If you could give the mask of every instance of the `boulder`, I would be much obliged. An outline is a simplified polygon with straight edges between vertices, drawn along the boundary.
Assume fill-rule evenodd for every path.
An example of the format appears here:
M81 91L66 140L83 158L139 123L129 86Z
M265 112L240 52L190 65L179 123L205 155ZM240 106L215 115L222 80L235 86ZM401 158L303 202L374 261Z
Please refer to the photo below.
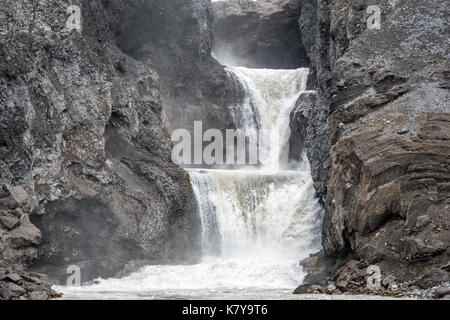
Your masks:
M446 296L450 296L450 287L448 286L444 287L440 287L434 290L433 293L433 297L439 299L445 298Z

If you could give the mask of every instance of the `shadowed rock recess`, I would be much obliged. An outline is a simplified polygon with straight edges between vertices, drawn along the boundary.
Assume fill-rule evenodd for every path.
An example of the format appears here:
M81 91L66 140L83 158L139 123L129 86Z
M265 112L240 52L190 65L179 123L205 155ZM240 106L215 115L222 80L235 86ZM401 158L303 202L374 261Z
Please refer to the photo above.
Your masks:
M322 234L324 250L302 262L309 275L295 293L358 293L400 295L414 290L444 286L434 291L434 297L448 297L450 228L450 194L449 17L448 0L377 0L382 20L380 29L367 29L368 7L375 1L357 0L233 0L211 4L209 0L2 0L0 8L0 299L48 299L56 296L49 283L66 283L68 265L80 266L83 283L99 277L122 276L148 263L195 262L200 251L200 223L188 173L171 162L170 130L181 128L191 130L195 120L203 120L203 129L234 127L229 108L245 98L241 87L211 55L214 30L216 57L224 63L263 68L311 68L309 91L302 94L291 117L290 159L298 161L306 149L317 194L325 209ZM81 6L83 32L65 30L69 5ZM381 287L374 291L366 285L371 264L381 268Z
M302 42L298 22L301 11L301 0L261 0L257 1L247 0L228 0L213 2L214 18L214 54L218 59L228 65L255 68L290 69L307 66L309 61Z

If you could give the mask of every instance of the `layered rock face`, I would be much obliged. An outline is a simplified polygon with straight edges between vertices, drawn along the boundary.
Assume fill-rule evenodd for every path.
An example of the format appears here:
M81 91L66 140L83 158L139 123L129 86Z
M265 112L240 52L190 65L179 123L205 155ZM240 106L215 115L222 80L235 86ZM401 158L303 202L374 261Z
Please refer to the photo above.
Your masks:
M197 251L198 222L189 179L186 173L170 161L171 146L169 133L162 119L161 86L170 82L172 73L162 80L151 66L161 64L160 55L139 55L140 48L130 47L130 41L134 36L144 46L156 45L160 30L139 24L145 16L157 17L168 2L164 1L63 1L44 0L34 3L27 1L4 1L0 10L0 169L0 183L20 187L29 199L29 204L1 209L0 248L7 248L0 255L0 264L10 268L23 270L38 253L32 268L50 275L54 279L65 283L67 265L78 265L81 269L82 282L99 276L108 277L120 270L131 260L159 261L168 259L193 260ZM183 10L171 10L173 20L158 17L162 28L169 28L173 21L191 21L191 26L210 28L207 1L183 1ZM196 61L208 58L210 44L198 40L203 30L192 27L185 30L186 41L181 46L185 55ZM70 3L81 7L82 32L67 29L66 23L75 11L68 10ZM8 200L17 192L11 187L5 187L11 195L4 194ZM220 93L225 82L214 83ZM167 53L166 65L174 57ZM221 69L222 80L227 76ZM19 248L14 247L15 238Z
M448 280L448 269L450 237L450 122L448 44L448 7L445 0L377 1L381 19L380 29L372 28L376 12L369 8L371 1L343 1L317 1L315 9L313 1L306 1L310 9L317 10L317 38L313 47L312 62L317 74L318 98L313 124L319 131L309 136L311 146L323 151L323 144L318 142L328 140L331 146L329 153L321 152L312 157L313 163L321 159L323 164L331 163L331 171L321 175L321 167L312 165L316 186L325 203L325 214L323 230L324 251L330 256L338 256L350 251L360 263L350 262L329 281L340 282L340 291L365 290L366 267L372 264L380 266L383 277L389 276L398 283L406 283L406 288L416 285L423 288L432 286ZM346 287L352 280L362 277L361 286ZM428 277L437 281L422 281ZM362 269L361 274L350 270ZM329 114L324 119L324 109ZM347 282L338 280L345 277Z
M215 41L213 51L218 60L228 65L241 66L256 68L290 69L307 66L308 62L307 54L301 40L301 36L298 27L298 22L301 12L300 0L261 0L257 1L245 0L230 0L213 2L214 16L214 33Z

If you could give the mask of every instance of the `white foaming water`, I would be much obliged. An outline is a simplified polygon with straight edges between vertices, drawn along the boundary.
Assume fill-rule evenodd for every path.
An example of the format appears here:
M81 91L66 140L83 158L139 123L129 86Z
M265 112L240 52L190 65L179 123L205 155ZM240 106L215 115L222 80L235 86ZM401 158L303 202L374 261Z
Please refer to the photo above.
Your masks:
M266 152L260 154L261 170L219 170L189 169L191 182L199 207L199 215L202 226L203 260L196 265L164 265L148 266L123 279L99 280L98 284L86 287L72 288L56 287L70 298L107 296L161 298L237 298L245 292L247 298L252 298L251 292L260 299L273 297L282 292L286 294L300 284L305 275L298 262L320 248L320 234L321 208L314 196L315 192L309 171L282 171L288 164L287 144L290 136L289 117L299 96L306 88L308 69L281 70L249 69L238 67L229 69L241 83L246 93L244 104L230 108L237 127L246 130L247 134L257 134L263 129L276 131L281 139L280 144L268 143ZM307 168L307 159L301 167Z
M189 170L191 180L200 208L200 215L202 219L203 240L204 256L219 256L226 259L233 259L240 258L247 259L252 258L259 261L296 261L307 256L311 249L317 249L319 242L318 236L319 232L318 217L320 209L314 195L314 189L310 175L306 172L287 171L231 170Z
M240 110L240 114L246 115L242 118L258 119L250 122L244 127L251 127L258 123L258 130L264 130L271 133L267 139L262 139L263 145L259 145L260 153L259 159L262 165L262 169L271 170L286 169L288 162L288 144L291 133L289 123L291 114L301 93L306 91L309 69L303 68L292 70L256 69L252 69L240 67L234 67L230 69L240 81L246 93L246 99ZM249 105L255 107L255 111Z

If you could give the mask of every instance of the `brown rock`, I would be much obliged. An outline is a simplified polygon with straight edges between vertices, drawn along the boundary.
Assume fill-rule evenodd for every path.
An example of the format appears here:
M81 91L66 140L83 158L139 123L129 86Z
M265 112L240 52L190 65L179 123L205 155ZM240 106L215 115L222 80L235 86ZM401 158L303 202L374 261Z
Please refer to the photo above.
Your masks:
M11 230L19 226L20 226L20 221L16 216L9 214L0 214L0 226L2 226L8 230Z
M450 287L440 287L436 289L435 289L433 293L433 296L438 299L440 299L446 296L450 295Z

